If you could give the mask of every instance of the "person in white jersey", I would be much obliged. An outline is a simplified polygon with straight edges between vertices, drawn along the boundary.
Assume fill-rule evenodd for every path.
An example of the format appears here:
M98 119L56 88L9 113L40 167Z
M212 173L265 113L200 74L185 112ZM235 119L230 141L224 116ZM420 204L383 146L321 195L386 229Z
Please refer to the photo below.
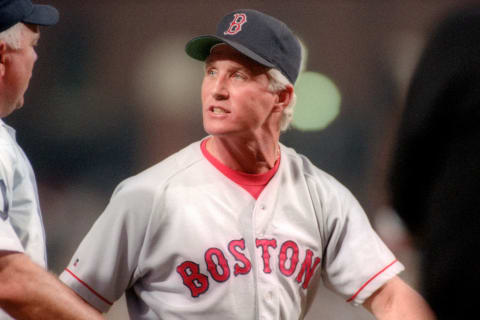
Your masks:
M47 5L34 5L28 0L0 0L0 319L102 319L100 313L86 303L47 270L45 238L35 178L30 162L16 141L14 129L5 124L3 119L24 105L24 94L27 89L37 57L35 49L40 36L39 25L53 25L57 23L59 15L55 8Z
M317 168L305 157L279 143L280 132L288 127L295 103L294 84L301 66L301 47L296 37L283 22L255 10L236 10L222 18L215 35L196 37L187 44L186 51L191 57L206 62L201 94L204 129L210 136L190 145L145 171L122 182L116 189L107 207L83 240L60 279L98 310L105 312L125 292L131 319L233 319L240 320L263 319L303 319L321 282L351 303L366 306L378 319L434 319L429 308L421 296L396 275L404 268L372 229L364 212L352 194L331 176Z

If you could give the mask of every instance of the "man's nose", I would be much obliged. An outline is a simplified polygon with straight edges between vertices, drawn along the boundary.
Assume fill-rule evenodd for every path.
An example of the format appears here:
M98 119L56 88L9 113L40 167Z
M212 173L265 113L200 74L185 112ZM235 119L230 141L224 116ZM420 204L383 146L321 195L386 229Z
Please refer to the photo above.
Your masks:
M223 100L228 98L228 91L224 77L218 77L215 81L215 82L212 94L213 94L214 98L218 100Z

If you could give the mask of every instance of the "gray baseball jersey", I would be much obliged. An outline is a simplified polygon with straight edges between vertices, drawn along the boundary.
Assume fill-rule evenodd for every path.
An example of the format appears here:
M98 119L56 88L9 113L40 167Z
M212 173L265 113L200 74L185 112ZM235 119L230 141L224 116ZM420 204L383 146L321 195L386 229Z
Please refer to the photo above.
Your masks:
M0 251L6 251L23 252L31 257L33 261L46 268L46 257L45 238L38 198L37 188L34 174L29 161L23 151L17 143L14 129L8 126L0 119ZM0 310L0 319L12 319Z
M307 158L282 145L280 164L276 173L257 199L221 172L204 156L200 142L196 142L149 169L121 183L115 191L106 209L83 240L65 271L61 274L61 279L87 301L101 311L106 311L125 291L130 315L134 319L302 319L306 312L321 281L348 301L359 305L378 288L402 270L402 266L373 230L363 210L350 192L332 177L311 164Z

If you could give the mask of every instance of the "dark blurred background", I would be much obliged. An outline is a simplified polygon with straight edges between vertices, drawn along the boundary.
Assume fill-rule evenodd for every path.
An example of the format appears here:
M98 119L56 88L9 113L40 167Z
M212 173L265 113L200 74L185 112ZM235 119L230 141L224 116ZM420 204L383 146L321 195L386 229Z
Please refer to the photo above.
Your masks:
M324 129L306 131L294 128L283 134L281 141L307 156L319 167L332 174L352 190L362 204L380 234L409 269L401 276L416 286L416 256L400 221L389 208L385 184L386 173L407 85L425 40L437 21L456 8L478 1L452 0L421 0L349 1L345 0L255 1L201 1L51 0L35 2L52 4L60 10L61 18L57 26L43 30L38 51L39 57L26 99L25 107L4 120L17 129L17 137L31 161L37 175L47 237L50 270L58 275L63 270L80 241L107 203L114 188L121 180L150 166L186 145L203 137L200 108L200 87L203 65L189 58L183 51L184 44L193 36L214 32L218 21L226 13L239 8L254 8L274 16L288 24L300 36L308 51L307 70L321 73L336 86L341 97L339 113ZM322 290L308 319L373 319L361 308L353 308L337 297ZM121 300L107 316L111 319L128 319Z

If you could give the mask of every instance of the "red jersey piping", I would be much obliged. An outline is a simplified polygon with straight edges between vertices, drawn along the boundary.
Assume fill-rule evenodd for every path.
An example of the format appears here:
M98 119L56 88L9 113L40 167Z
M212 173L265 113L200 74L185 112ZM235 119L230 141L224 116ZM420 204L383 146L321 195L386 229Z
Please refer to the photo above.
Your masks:
M101 300L109 305L113 305L114 304L102 296L93 289L87 284L78 277L70 270L67 268L64 270L66 271L71 275L78 281L83 285Z
M363 284L357 292L351 297L347 300L345 301L350 302L355 299L362 290L372 281L381 274L398 261L396 258L395 260L385 267Z

